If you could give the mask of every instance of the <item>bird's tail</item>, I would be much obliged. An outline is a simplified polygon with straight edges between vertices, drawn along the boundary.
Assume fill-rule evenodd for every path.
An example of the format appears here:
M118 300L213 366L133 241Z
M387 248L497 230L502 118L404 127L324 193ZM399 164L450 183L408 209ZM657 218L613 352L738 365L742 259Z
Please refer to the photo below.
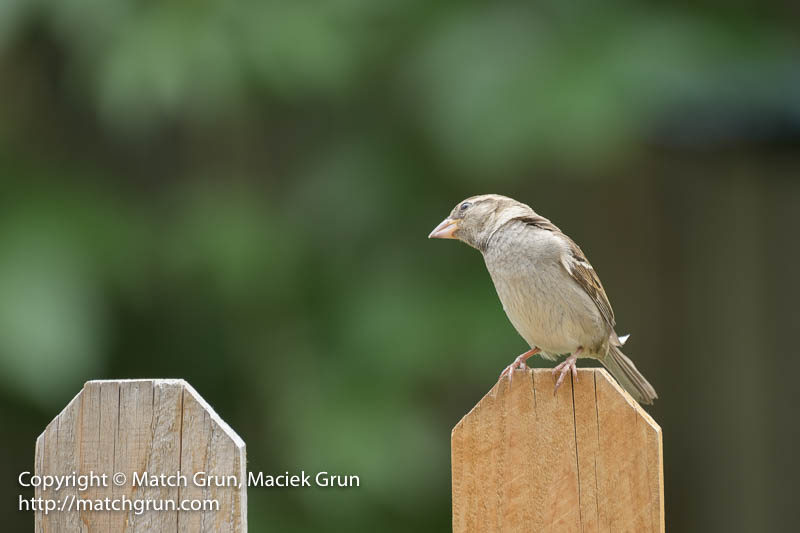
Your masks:
M641 404L652 404L654 400L658 397L656 392L652 386L637 369L634 364L628 357L624 355L616 344L611 342L605 357L600 360L605 367L614 377L624 389L628 392Z

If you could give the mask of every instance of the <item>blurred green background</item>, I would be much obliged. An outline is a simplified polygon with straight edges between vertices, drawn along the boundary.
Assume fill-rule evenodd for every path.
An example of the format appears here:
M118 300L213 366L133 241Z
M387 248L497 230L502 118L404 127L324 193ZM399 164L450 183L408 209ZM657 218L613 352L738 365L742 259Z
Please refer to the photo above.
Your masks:
M449 430L494 383L500 370L527 347L507 321L478 253L461 244L425 239L459 199L494 191L527 202L577 240L599 272L616 311L620 333L633 333L626 350L662 397L650 410L664 430L667 525L671 531L776 531L792 529L798 431L794 380L800 367L797 349L800 179L800 7L790 1L677 3L605 2L450 2L339 0L325 2L52 0L1 0L0 9L0 414L3 428L2 496L7 531L29 530L34 515L16 511L19 471L32 467L35 437L89 378L182 377L188 380L246 440L251 471L322 470L359 474L363 487L346 491L250 489L248 496L251 531L447 531L450 526Z

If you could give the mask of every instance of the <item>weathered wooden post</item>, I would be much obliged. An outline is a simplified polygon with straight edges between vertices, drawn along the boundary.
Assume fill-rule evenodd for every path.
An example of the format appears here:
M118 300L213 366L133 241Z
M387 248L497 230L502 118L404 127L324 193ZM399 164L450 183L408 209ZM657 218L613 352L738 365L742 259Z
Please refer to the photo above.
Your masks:
M39 503L35 518L35 531L40 532L247 532L245 444L185 380L136 380L89 381L36 440L35 473L27 482L36 485L35 498Z
M566 382L555 396L550 369L538 369L515 373L512 384L503 379L454 427L451 439L452 463L453 532L538 532L542 531L663 532L665 528L664 513L662 442L660 426L602 369L580 369L577 383Z

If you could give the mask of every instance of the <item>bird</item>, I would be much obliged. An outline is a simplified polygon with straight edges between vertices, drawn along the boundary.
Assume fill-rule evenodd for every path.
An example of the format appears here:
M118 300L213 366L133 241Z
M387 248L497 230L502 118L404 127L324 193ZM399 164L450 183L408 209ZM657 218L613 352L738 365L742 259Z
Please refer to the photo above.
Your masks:
M496 194L485 194L471 197L457 204L448 216L429 234L429 238L459 240L481 252L503 308L513 326L530 347L503 370L499 377L507 376L510 381L515 371L527 368L527 359L537 354L550 361L569 353L565 360L553 368L555 394L569 372L577 382L577 358L592 358L600 361L628 393L641 404L652 404L657 397L656 391L621 349L629 335L617 336L615 316L599 277L579 246L548 219L536 213L530 206L508 197Z

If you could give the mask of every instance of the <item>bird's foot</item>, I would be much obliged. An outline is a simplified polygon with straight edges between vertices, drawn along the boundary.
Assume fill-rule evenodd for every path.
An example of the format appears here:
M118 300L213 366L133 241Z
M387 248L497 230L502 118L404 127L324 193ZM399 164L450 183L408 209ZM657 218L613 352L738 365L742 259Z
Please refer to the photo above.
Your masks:
M518 369L523 369L527 367L526 360L540 351L538 348L534 348L518 356L511 364L507 366L501 374L500 378L507 375L510 383L512 380L514 371Z
M555 367L552 372L554 377L559 373L554 389L554 395L556 394L563 381L567 374L571 371L573 377L576 383L578 380L578 376L576 364L578 354L582 349L578 349L566 359Z
M518 356L513 362L504 369L500 376L500 378L507 376L510 383L512 380L514 371L518 369L523 369L527 366L524 360L519 359L522 356Z

